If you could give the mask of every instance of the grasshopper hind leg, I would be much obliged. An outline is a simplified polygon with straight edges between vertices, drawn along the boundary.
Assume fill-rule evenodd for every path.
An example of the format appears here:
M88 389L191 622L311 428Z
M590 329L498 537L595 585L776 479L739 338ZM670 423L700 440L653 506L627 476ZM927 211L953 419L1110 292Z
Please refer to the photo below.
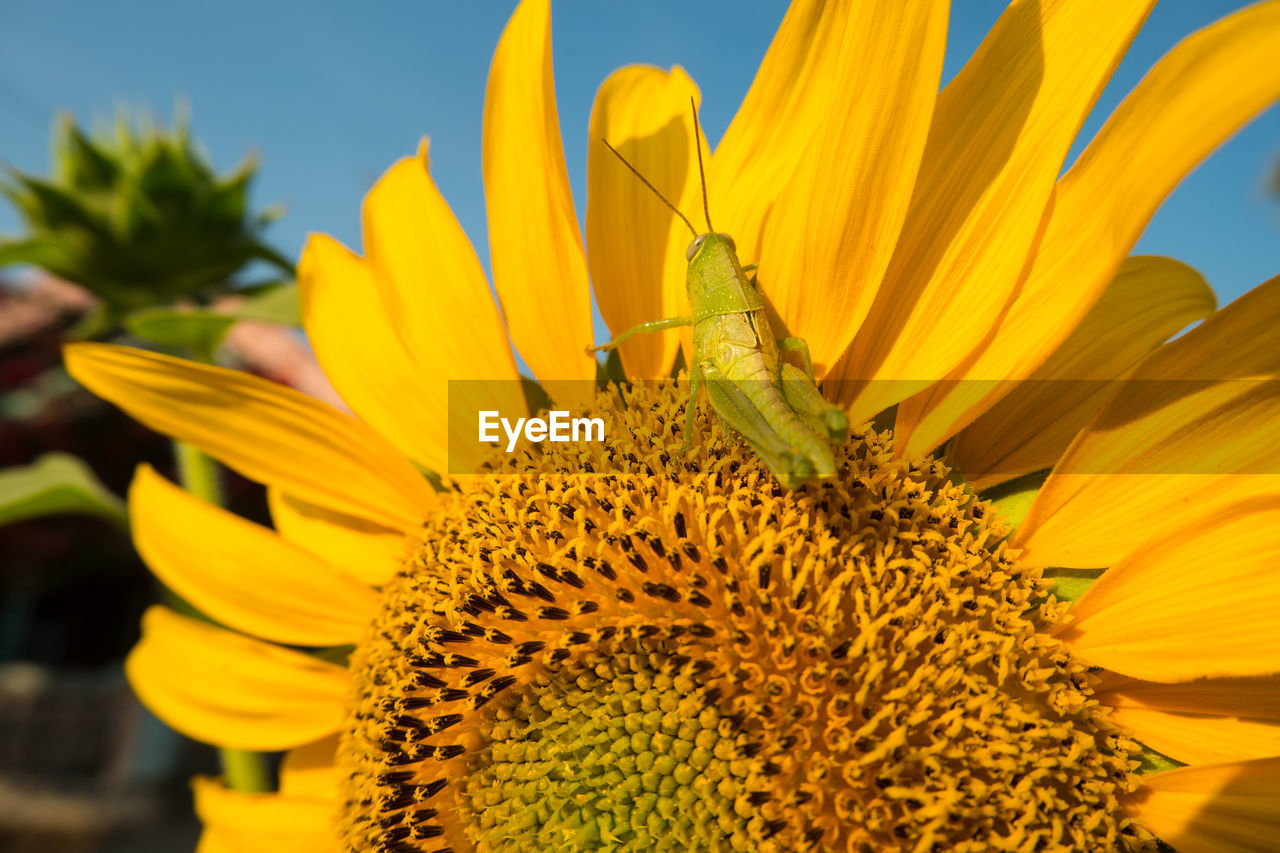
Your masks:
M785 398L791 407L834 446L843 444L849 436L850 427L847 414L841 409L823 398L811 379L793 365L783 362L781 372L782 385Z
M812 382L816 382L811 357L806 340L800 337L787 337L777 341L778 347L783 350L799 352L801 356L808 379Z
M750 398L738 385L724 377L723 373L713 365L704 362L700 367L710 400L722 423L738 433L766 464L785 487L794 488L820 476L817 464L780 436Z

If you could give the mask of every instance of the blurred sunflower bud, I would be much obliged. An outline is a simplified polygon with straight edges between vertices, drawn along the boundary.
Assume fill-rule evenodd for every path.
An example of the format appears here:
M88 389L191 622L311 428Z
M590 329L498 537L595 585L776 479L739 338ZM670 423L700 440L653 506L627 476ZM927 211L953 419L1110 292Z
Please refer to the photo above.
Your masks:
M180 116L171 131L144 117L132 122L121 113L112 132L86 135L70 116L60 116L53 132L53 176L47 179L11 169L0 180L0 188L14 202L29 231L22 239L0 242L0 266L26 262L86 288L102 300L106 314L101 328L114 326L125 313L182 300L204 304L229 290L232 277L252 261L265 261L292 278L292 264L261 240L262 229L280 214L275 207L256 213L248 208L248 189L258 165L251 156L226 175L218 175Z

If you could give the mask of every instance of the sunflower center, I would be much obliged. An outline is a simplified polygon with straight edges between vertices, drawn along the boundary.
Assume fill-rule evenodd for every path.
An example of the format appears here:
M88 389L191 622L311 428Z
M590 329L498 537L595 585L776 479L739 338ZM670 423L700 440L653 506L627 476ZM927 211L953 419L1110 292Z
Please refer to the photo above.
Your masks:
M481 732L489 745L477 758L463 784L462 799L474 816L470 836L481 847L528 850L597 850L601 849L670 850L755 849L753 841L770 832L755 807L768 795L767 765L749 760L756 748L735 721L699 696L696 669L668 653L651 651L634 642L631 649L587 656L553 676L540 678L510 706L501 708Z
M890 434L863 430L838 452L839 476L820 485L784 491L755 456L702 412L694 451L679 459L684 396L670 386L601 392L596 404L622 425L598 445L551 444L494 461L494 472L461 485L426 523L413 558L385 591L382 613L353 657L352 723L342 751L352 773L343 825L352 851L911 850L915 851L1117 849L1138 841L1115 799L1130 788L1137 747L1110 724L1091 693L1086 668L1043 630L1062 613L1035 572L1020 566L1002 543L1007 530L936 461L910 462L892 456Z

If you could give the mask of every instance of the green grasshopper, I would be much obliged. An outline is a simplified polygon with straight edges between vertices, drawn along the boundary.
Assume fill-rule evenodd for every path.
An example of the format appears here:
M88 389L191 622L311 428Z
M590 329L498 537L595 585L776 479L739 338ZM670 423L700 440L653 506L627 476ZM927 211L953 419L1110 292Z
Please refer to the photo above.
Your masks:
M633 335L693 325L693 354L690 360L690 390L681 455L690 449L699 390L704 383L713 409L725 425L741 435L787 489L812 480L833 477L837 468L832 447L846 441L850 427L846 413L824 399L817 388L807 343L800 337L775 339L755 277L746 275L756 267L740 265L732 236L716 232L711 225L695 107L693 122L708 232L702 233L606 140L601 140L695 235L687 250L687 288L692 314L642 323L600 346L588 347L588 352L611 350ZM805 367L804 372L782 360L778 350L799 351Z

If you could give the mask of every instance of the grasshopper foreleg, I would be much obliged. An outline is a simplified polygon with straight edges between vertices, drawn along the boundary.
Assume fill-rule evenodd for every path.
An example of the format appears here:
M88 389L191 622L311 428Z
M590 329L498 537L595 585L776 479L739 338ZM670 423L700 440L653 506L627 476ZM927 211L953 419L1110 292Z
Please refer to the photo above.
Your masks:
M810 353L805 339L798 337L787 337L777 341L777 345L781 349L789 351L798 351L801 356L807 376L811 382L816 382Z
M691 369L689 378L690 390L687 402L684 434L681 448L677 454L677 458L682 457L689 451L692 445L692 439L698 403L698 398L703 378L702 370L696 362Z
M591 353L598 351L608 351L614 349L622 342L636 334L657 332L679 327L693 325L694 317L676 317L642 323L624 332L605 344L587 347L586 352Z

